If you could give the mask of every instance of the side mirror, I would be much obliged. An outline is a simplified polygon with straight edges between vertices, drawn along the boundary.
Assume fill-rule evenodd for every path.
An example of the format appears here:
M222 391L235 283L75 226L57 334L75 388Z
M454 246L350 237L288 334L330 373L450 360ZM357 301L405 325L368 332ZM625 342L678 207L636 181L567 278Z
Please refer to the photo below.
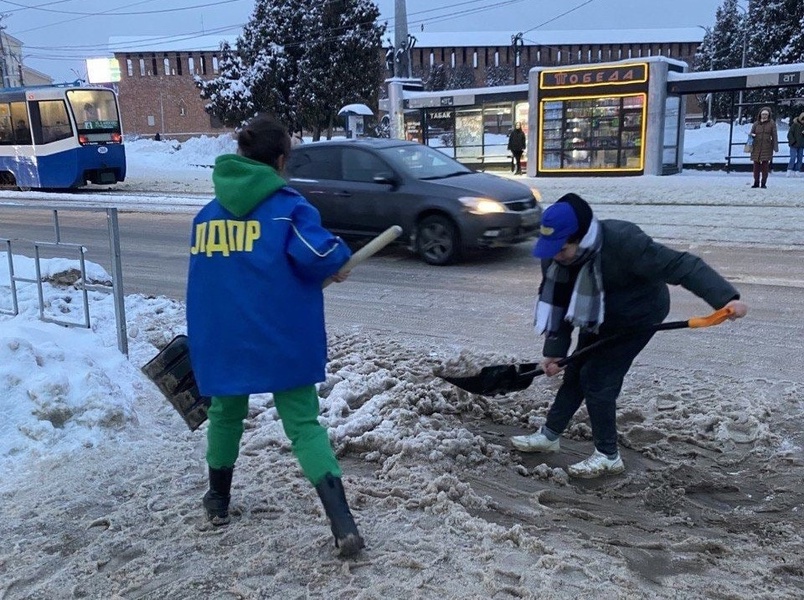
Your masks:
M399 184L399 180L395 174L391 172L380 172L373 177L373 182L379 184L391 185L393 187L397 187Z

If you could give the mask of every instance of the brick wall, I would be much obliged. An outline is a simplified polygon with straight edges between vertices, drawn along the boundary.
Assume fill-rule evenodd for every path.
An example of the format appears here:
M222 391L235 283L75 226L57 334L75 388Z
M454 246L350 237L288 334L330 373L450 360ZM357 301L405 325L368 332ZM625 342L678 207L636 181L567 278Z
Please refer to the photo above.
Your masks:
M201 99L193 81L193 72L205 78L214 78L217 74L217 57L215 52L140 52L134 53L115 53L121 68L119 92L124 131L128 135L154 136L158 131L162 136L181 139L201 134L213 135L233 131L222 127L204 111L205 101ZM521 49L517 83L525 83L529 67L568 65L642 58L661 55L690 63L697 48L698 43L677 43L673 44L616 44L596 45L526 46ZM468 67L474 77L473 87L486 87L488 70L499 60L499 67L507 67L511 79L506 83L513 83L514 53L510 46L488 47L464 46L458 47L415 48L411 51L412 71L426 80L430 69L431 53L435 64L444 64L448 74L452 71L453 52L455 68ZM384 63L386 49L381 49L377 59Z
M560 45L552 46L525 45L520 52L520 66L517 72L517 83L522 83L526 81L528 69L537 66L562 66L622 60L635 60L651 56L662 56L691 63L699 43L692 43L649 44ZM513 83L513 69L515 62L515 54L510 46L467 46L458 48L446 47L415 47L411 52L411 64L413 72L426 79L431 67L431 55L433 65L443 64L449 72L452 67L452 52L455 56L455 68L466 66L470 67L475 76L474 87L485 87L488 68L495 67L495 56L501 67L509 67L510 79L509 83ZM390 77L390 72L386 71L386 75Z
M181 140L200 134L215 135L233 131L224 127L204 111L205 100L201 99L193 80L193 72L205 78L216 77L217 57L213 52L147 53L115 54L121 69L121 79L118 86L124 132L128 135L154 136L157 132L164 136Z

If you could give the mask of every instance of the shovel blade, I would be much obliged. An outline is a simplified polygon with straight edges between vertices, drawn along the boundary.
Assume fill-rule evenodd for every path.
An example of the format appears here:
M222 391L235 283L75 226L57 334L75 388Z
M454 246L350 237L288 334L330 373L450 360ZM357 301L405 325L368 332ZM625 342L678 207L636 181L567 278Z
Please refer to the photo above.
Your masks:
M150 361L142 367L143 373L156 385L182 418L191 431L196 430L207 418L207 412L211 399L201 395L196 384L190 361L187 337L183 335L177 336Z
M524 363L526 364L498 365L483 367L478 375L464 377L448 376L443 376L442 379L470 393L487 396L501 395L523 390L530 386L535 376L543 372L533 363Z

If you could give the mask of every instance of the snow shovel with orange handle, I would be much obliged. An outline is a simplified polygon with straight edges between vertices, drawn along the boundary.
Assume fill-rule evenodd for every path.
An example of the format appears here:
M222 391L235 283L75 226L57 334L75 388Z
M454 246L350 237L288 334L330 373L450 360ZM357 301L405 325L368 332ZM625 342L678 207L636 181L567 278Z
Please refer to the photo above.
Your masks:
M489 396L501 395L525 389L530 386L535 377L544 374L544 370L536 363L523 363L519 364L485 366L477 375L460 377L452 376L441 376L444 380L464 390L474 394ZM733 309L724 307L705 317L694 317L688 320L667 322L628 330L609 336L589 345L558 361L558 366L563 367L605 346L614 344L638 334L667 330L690 328L700 328L718 325L731 317L734 313Z

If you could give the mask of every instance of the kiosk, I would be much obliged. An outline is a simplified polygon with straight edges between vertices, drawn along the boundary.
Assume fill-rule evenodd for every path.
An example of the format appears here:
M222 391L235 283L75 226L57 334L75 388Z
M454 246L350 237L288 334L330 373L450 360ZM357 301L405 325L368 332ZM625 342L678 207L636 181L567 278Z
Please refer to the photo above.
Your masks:
M666 174L680 171L679 135L683 126L684 112L680 97L666 95L668 72L685 72L686 63L662 57L654 57L639 60L576 66L557 69L537 67L530 70L529 89L530 106L528 136L528 176L569 175L619 175Z

